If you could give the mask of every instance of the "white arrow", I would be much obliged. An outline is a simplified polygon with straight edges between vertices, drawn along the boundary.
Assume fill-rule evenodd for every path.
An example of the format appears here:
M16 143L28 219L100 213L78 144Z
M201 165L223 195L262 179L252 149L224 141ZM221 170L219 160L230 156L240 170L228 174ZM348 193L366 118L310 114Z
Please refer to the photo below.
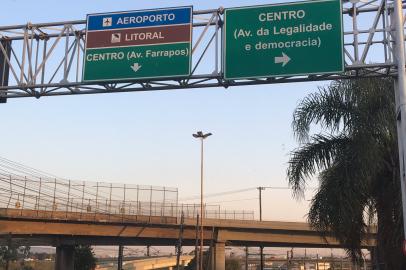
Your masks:
M282 51L282 56L280 57L275 57L275 64L277 64L282 63L282 67L286 66L289 62L290 62L291 58L283 52Z
M134 63L131 67L134 72L137 72L142 66L137 63Z

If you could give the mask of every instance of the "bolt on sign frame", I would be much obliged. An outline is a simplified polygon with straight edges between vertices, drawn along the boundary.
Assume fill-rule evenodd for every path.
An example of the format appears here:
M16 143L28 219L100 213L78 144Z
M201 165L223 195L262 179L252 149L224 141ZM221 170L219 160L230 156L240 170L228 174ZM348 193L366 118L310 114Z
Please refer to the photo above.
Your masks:
M85 46L86 20L43 23L33 23L0 27L0 53L6 64L0 65L9 67L10 78L7 85L0 85L0 96L4 102L5 98L35 97L85 94L184 89L254 85L358 78L391 76L395 78L397 90L397 116L400 157L401 177L404 218L406 225L406 185L405 181L406 125L406 67L404 26L405 20L404 12L406 5L400 0L342 0L342 9L344 29L344 44L345 66L344 72L328 74L317 74L294 76L276 76L265 78L256 78L225 80L223 72L223 57L224 49L223 38L224 8L208 10L193 11L192 69L190 76L168 79L156 79L109 82L82 82L83 55ZM7 41L12 41L11 49L6 47Z

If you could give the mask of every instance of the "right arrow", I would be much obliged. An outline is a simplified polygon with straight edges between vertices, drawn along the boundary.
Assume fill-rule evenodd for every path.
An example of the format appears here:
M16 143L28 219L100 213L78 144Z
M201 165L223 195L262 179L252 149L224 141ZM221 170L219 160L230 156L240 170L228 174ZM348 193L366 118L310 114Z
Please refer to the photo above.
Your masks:
M282 56L278 57L275 57L275 64L277 64L282 63L282 67L286 66L289 62L290 62L291 58L283 52L282 51Z

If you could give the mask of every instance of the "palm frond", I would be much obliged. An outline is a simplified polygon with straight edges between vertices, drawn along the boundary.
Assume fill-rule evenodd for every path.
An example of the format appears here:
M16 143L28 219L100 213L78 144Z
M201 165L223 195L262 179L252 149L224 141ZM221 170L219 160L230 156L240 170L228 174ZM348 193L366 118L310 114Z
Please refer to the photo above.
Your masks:
M310 177L316 174L320 170L328 168L332 163L337 154L349 140L344 136L322 135L314 135L309 142L292 152L288 167L287 174L290 186L293 188L295 196L302 197L306 186L306 180Z
M320 124L322 128L327 129L332 133L337 132L341 129L349 126L355 110L354 105L354 92L350 91L352 83L346 79L341 81L337 81L326 87L320 88L318 92L311 94L302 101L300 103L294 112L292 125L294 133L300 142L308 141L310 128L312 124Z
M319 189L312 201L308 217L309 222L314 229L326 233L331 231L334 232L335 237L339 239L353 259L357 261L361 259L361 244L367 230L365 210L369 202L364 189L360 183L365 181L353 181L359 177L353 174L354 172L353 168L355 164L341 160L322 172L319 178L321 184Z

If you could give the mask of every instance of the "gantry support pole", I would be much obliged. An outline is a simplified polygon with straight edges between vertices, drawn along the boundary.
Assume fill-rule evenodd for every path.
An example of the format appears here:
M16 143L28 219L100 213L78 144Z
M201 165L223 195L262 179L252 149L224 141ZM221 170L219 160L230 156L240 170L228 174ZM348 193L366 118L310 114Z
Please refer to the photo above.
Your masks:
M406 202L405 161L406 139L406 70L405 49L404 20L402 4L402 0L394 0L394 14L395 34L394 32L395 40L395 57L397 62L398 74L395 82L397 119L398 137L399 151L400 173L402 199L403 217L404 241L406 244Z

